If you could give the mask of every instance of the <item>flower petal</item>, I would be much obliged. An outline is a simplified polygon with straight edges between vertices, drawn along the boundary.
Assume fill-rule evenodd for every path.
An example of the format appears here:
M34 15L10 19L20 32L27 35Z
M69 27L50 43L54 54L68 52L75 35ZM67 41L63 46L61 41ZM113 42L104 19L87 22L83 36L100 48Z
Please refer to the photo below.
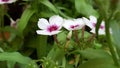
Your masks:
M92 29L93 27L92 23L90 22L91 21L84 17L82 18L84 23L89 27Z
M38 23L38 27L41 29L46 29L47 27L48 25L49 27L49 24L47 20L43 18L39 19Z
M101 35L105 35L105 30L99 29L98 34Z
M17 1L15 0L10 0L5 2L5 1L0 0L0 4L12 3Z
M49 32L46 30L37 30L37 32L36 30L37 34L44 35L54 35L59 33L60 32L62 31L55 31Z
M94 16L90 16L89 18L91 23L97 23L97 18Z
M61 26L63 23L63 18L58 15L55 15L51 17L50 18L49 20L50 24L55 24L59 26Z
M105 35L105 30L99 29L98 34L101 35ZM96 34L96 33L95 29L93 29L89 32Z
M79 18L74 20L76 26L78 23L79 26L75 29L81 29L84 25L85 27L85 23L82 18Z
M105 26L105 21L102 21L101 25L104 26Z
M62 31L53 31L48 35L54 35L60 33Z
M63 27L67 29L68 30L73 30L73 29L69 27L74 24L74 21L72 20L68 20L64 19L64 22Z

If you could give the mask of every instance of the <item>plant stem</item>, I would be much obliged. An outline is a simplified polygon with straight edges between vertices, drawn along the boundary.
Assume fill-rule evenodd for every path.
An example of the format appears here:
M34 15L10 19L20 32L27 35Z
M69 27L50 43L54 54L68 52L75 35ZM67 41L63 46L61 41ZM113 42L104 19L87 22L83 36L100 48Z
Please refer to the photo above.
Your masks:
M96 35L95 34L91 34L93 35L89 37L87 41L89 42L93 41Z
M77 30L74 30L74 34L76 43L79 45L80 43L79 44L78 32Z
M84 37L85 25L82 29L82 32L81 37L84 41Z
M110 27L108 20L105 20L106 24L105 22L105 28L107 41L109 45L110 51L112 55L112 57L116 66L120 66L119 65L118 59L119 59L118 55L115 50L114 46L113 46L111 41L110 34L109 25Z
M59 43L59 42L56 35L53 35L54 40L58 45Z
M59 48L63 48L61 47L56 35L53 35L54 40Z

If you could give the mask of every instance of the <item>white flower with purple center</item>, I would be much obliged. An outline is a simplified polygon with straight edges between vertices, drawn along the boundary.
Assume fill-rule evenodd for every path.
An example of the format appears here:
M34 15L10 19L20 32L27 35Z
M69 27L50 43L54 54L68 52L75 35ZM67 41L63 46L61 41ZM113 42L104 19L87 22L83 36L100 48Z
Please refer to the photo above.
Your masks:
M104 26L105 22L103 20L99 28L98 33L100 35L104 35L105 33L105 24ZM90 32L94 33L95 35L96 32L94 27ZM95 27L96 27L96 26L95 25Z
M85 24L81 18L77 18L79 19L64 19L64 22L63 27L70 31L73 30L78 30L82 28L84 25L85 27Z
M15 2L17 0L0 0L0 4L6 4Z
M84 17L83 18L84 23L85 22L87 26L91 28L91 31L89 31L95 34L96 33L95 28L96 30L97 18L93 16L90 16L89 19L88 19ZM101 35L105 34L105 22L103 20L102 23L100 25L99 29L98 34Z
M63 20L63 18L58 15L53 15L55 16L50 17L49 22L45 19L43 18L39 19L38 23L38 27L43 30L39 30L35 31L38 33L36 34L47 35L54 35L59 33L60 32L62 31L58 31L62 28Z

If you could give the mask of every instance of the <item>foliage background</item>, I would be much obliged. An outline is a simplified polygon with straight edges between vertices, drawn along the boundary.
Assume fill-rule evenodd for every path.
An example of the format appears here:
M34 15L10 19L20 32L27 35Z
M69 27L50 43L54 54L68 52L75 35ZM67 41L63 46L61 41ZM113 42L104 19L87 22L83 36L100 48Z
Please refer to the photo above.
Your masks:
M0 58L0 67L3 68L40 68L38 67L47 68L119 68L119 58L120 52L119 54L120 42L119 43L120 35L120 16L120 9L119 4L120 6L120 0L20 0L16 2L11 4L4 4L4 6L0 6L0 19L1 23L0 34L0 45L1 49ZM105 20L106 24L106 35L104 36L99 36L97 35L96 39L92 42L88 42L86 41L89 36L91 36L92 35L89 33L89 29L90 28L86 29L85 36L85 40L80 39L81 45L83 49L81 51L80 49L77 45L74 40L74 37L70 42L70 46L66 52L62 49L58 48L54 41L52 36L48 36L38 35L37 36L36 31L38 28L36 24L37 24L39 18L48 18L53 15L59 15L67 19L72 18L78 18L83 17L83 16L88 18L90 15L94 15L98 18L98 22L96 27L96 31L97 33L99 27L102 20ZM68 32L66 31L61 32L63 33L58 34L57 39L61 42L61 46L65 45L66 41L66 36ZM9 24L9 18L11 17L15 20L19 18L20 19L18 23L17 24L17 28L10 27ZM111 27L113 32L112 37L110 34L108 28ZM79 35L81 35L81 33L79 30ZM4 22L3 20L4 17Z

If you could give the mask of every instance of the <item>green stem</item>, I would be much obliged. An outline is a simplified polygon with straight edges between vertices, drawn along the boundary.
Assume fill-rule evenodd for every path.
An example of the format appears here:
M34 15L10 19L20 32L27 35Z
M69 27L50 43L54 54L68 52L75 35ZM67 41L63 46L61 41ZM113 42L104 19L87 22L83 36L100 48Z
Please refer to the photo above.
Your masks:
M107 41L109 45L110 51L112 55L112 57L116 66L120 66L119 65L118 59L119 59L118 55L115 50L114 46L112 45L112 41L111 41L109 28L110 26L108 20L105 20L106 24L105 22L105 28Z

